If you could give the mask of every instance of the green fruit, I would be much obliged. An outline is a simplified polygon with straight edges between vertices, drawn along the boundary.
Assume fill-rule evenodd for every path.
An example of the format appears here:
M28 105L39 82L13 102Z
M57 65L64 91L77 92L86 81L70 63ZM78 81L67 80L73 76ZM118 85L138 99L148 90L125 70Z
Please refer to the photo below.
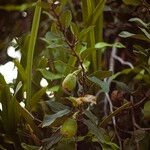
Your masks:
M64 80L62 84L63 89L67 90L68 91L72 91L76 86L77 79L76 75L72 73L73 74L68 74Z
M71 137L75 136L75 135L77 131L77 121L74 119L70 118L66 120L62 126L60 130L60 132L63 136L67 138L71 138Z

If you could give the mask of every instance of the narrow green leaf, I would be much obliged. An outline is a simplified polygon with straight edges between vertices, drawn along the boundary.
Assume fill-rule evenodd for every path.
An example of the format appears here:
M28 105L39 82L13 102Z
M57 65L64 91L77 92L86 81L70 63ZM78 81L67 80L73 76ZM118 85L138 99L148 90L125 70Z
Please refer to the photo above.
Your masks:
M141 0L123 0L123 1L126 5L130 5L137 6L141 4Z
M149 34L147 30L146 32L146 29L139 27L140 29L145 35L149 40L150 42L150 34Z
M35 3L29 3L31 4L27 3L24 3L26 4L18 5L13 5L9 4L11 5L0 6L0 10L13 11L23 11L32 7L35 6Z
M93 52L96 52L97 49L95 48L87 48L87 49L81 52L81 54L80 54L82 59L85 59L87 56L92 55Z
M109 84L103 81L102 81L96 77L94 76L92 77L88 77L89 80L98 85L101 87L103 92L108 93L109 91Z
M128 20L131 22L135 22L141 24L143 27L148 28L148 24L147 24L144 22L139 18L132 18Z
M111 44L104 42L100 42L96 44L95 43L95 48L104 49L102 48L110 47L123 48L124 48L126 47L122 44L118 42L114 43L115 44Z
M84 119L83 122L88 128L91 133L93 133L100 143L105 143L106 142L104 136L100 131L96 125L89 120Z
M62 110L52 115L45 115L44 119L42 123L42 127L46 127L51 125L56 119L61 117L69 113L71 111L67 109L64 110Z
M17 84L14 94L15 96L21 88L22 86L23 85L21 81Z
M46 11L41 12L49 17L49 19L51 19L52 21L56 21L56 19L48 12Z
M94 25L99 17L103 12L104 7L106 0L100 0L93 12L89 17L89 18L86 24L88 27L90 25Z
M39 69L39 70L42 74L45 79L53 81L54 80L60 79L64 77L62 74L55 74L45 69Z
M128 108L131 104L132 103L128 102L126 103L117 109L112 113L107 116L107 117L102 120L99 126L102 127L104 127L111 121L112 117L118 114L123 111L123 110Z
M66 11L60 16L60 20L62 24L65 28L68 28L69 27L71 23L72 17L71 11L68 10Z
M56 101L45 101L45 102L50 108L53 112L57 112L67 109L71 109L69 107L62 104Z
M93 121L91 122L97 125L98 123L98 118L89 110L85 110L84 113L90 120L91 121Z
M95 135L95 136L98 140L101 145L105 145L106 144L109 148L110 146L112 150L118 150L119 147L114 143L113 143L110 141L109 140L105 135L103 129L102 128L100 129L93 123L89 120L85 120L84 118L83 123L88 127L90 132Z
M150 43L150 40L145 36L141 34L135 34L125 31L124 31L120 33L119 36L124 38L128 38L128 37L137 39L145 41Z
M36 6L33 20L31 32L31 35L29 43L29 47L27 56L27 60L28 62L26 68L27 66L26 70L27 68L27 95L26 106L28 109L29 105L28 103L30 99L32 94L32 90L31 86L32 82L32 74L33 58L34 52L37 36L39 26L41 11L41 7L36 4ZM42 1L40 0L38 0L37 3Z
M84 37L90 32L94 29L94 26L89 26L89 27L82 30L79 34L78 38L81 40L83 40Z
M23 67L19 62L18 60L14 60L14 64L15 64L18 70L18 74L19 72L20 77L23 82L26 81L26 73Z
M51 147L55 144L59 142L63 137L62 133L61 135L60 132L56 132L52 134L51 137L43 140L44 146L43 145L43 150L50 150Z
M95 44L95 48L99 48L100 49L108 47L112 47L114 45L104 42L100 42Z

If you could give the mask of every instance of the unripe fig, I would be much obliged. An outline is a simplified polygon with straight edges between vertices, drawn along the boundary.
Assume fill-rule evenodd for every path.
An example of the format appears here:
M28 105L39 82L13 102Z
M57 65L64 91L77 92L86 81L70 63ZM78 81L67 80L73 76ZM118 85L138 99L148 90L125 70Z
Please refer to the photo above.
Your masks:
M76 86L77 79L76 75L72 73L73 74L68 74L64 80L63 81L62 85L63 89L64 89L68 91L72 91Z
M75 120L76 119L70 118L66 120L63 124L60 130L60 132L63 136L67 138L71 138L71 137L75 136L75 135L77 131L77 121Z

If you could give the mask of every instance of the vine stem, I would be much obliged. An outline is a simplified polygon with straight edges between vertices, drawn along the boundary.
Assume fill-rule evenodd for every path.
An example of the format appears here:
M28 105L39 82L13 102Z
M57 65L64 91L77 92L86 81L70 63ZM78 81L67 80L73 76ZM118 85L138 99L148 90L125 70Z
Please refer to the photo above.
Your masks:
M36 6L35 10L32 24L31 33L29 44L29 47L27 57L27 64L26 68L27 74L27 93L26 108L29 109L30 107L30 102L32 90L31 86L32 84L32 72L33 58L35 47L38 31L40 21L41 11L41 6L40 6L37 4L41 2L41 0L38 0Z

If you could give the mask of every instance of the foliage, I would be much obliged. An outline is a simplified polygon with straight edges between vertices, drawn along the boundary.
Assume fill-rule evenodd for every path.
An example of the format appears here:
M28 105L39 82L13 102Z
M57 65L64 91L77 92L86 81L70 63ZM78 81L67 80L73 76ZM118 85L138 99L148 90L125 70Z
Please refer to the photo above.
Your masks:
M18 70L18 75L12 84L7 84L4 77L0 73L0 102L2 105L2 110L0 110L0 149L5 149L46 150L51 149L55 150L64 149L98 149L102 150L135 149L148 150L150 147L149 143L150 139L149 131L150 107L149 99L150 93L150 58L149 54L150 32L150 23L146 20L137 16L128 18L122 21L119 17L120 14L124 15L133 9L135 10L141 7L149 11L149 6L147 1L127 0L119 1L94 0L71 1L63 0L57 1L51 0L46 2L39 0L33 3L26 2L20 5L10 4L3 4L0 8L3 11L23 11L34 8L34 14L31 28L31 32L26 32L22 35L18 37L14 36L16 43L11 43L15 48L20 50L22 57L20 61L14 59L14 63ZM113 29L109 28L109 21L104 17L109 14L112 18ZM49 83L46 87L41 87L40 83L43 78ZM42 32L41 21L49 27ZM119 28L124 21L128 22L127 27ZM121 5L117 8L113 10L114 5ZM20 102L24 103L25 107L20 106ZM133 28L139 29L132 32ZM124 10L118 10L123 6ZM131 52L127 51L130 46ZM131 53L132 57L128 57Z

